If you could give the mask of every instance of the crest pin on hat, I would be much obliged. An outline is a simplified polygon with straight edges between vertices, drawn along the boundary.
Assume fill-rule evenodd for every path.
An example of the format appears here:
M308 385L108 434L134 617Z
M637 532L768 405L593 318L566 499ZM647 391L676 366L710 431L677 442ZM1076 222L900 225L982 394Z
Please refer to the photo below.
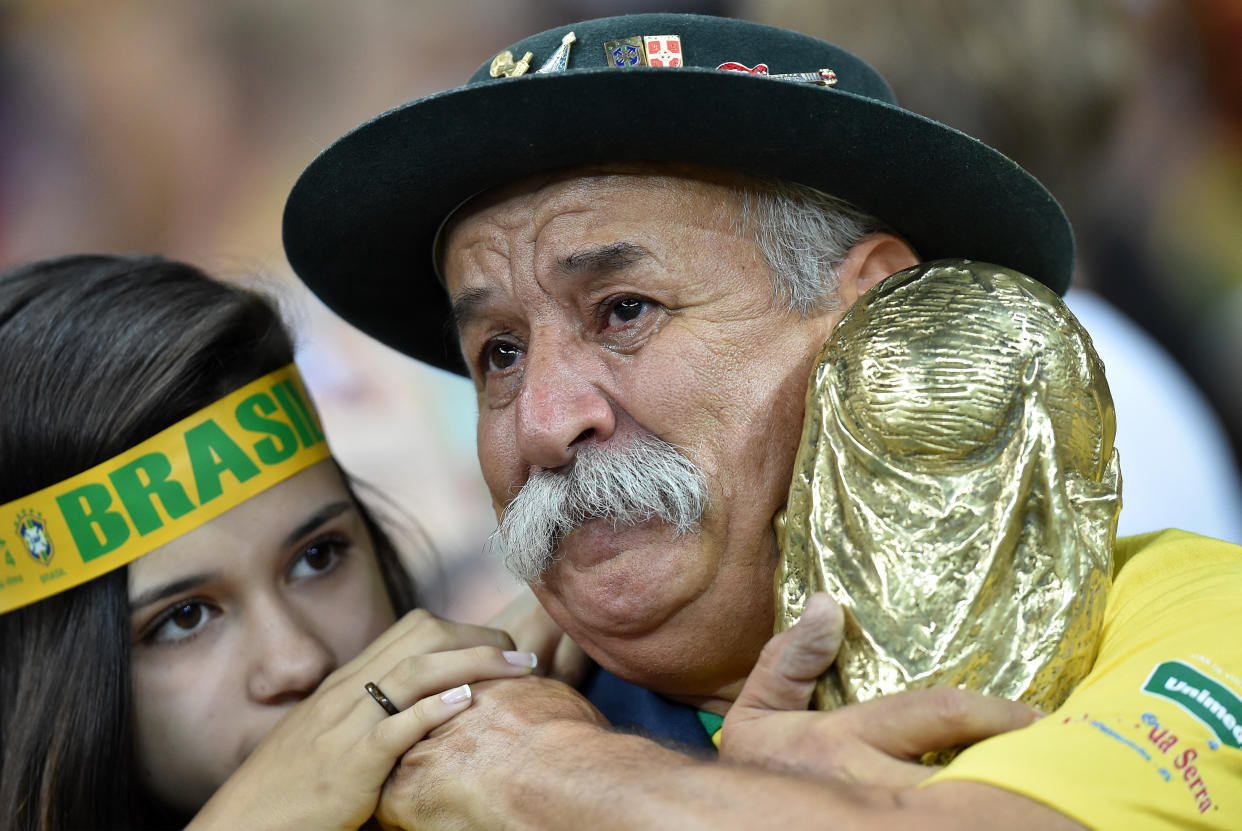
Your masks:
M647 65L654 67L679 67L683 66L681 43L679 35L655 35L643 37L644 50L647 58Z
M608 56L611 66L618 68L627 68L646 65L646 54L641 37L630 37L613 41L609 41L604 44L605 51Z

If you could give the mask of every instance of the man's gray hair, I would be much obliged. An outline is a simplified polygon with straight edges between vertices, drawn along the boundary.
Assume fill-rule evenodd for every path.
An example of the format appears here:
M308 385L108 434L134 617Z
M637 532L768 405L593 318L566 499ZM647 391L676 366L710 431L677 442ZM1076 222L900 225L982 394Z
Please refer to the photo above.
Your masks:
M882 231L891 231L881 220L864 212L847 202L810 187L768 178L759 178L738 187L741 206L739 231L753 236L771 273L777 299L788 309L803 315L835 307L838 301L838 266L852 247L868 235Z

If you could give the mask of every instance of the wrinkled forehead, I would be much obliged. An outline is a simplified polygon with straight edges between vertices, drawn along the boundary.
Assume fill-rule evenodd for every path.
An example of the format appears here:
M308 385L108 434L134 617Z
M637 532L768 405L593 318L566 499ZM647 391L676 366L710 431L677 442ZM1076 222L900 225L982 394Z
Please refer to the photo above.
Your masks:
M701 200L710 206L717 221L736 227L740 208L740 193L745 189L762 187L760 180L742 172L691 164L643 162L620 162L573 168L534 176L476 194L452 211L440 226L435 240L434 263L439 283L445 285L445 263L460 238L456 232L481 220L509 227L534 222L537 210L555 210L558 202L575 200L608 210L611 204L618 210L635 206L662 195L686 205L688 209ZM617 190L630 191L628 198L610 202Z

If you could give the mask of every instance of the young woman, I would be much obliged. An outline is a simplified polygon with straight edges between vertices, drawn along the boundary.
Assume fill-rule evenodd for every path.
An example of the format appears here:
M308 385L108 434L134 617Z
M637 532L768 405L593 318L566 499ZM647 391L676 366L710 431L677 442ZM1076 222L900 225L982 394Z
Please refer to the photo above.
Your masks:
M75 256L35 263L0 275L0 826L14 829L127 828L254 828L274 827L359 828L372 814L384 779L402 753L430 730L470 704L470 682L530 673L535 661L497 630L447 623L415 610L414 590L390 543L357 500L330 455L292 363L291 341L268 300L213 281L189 266L152 257Z

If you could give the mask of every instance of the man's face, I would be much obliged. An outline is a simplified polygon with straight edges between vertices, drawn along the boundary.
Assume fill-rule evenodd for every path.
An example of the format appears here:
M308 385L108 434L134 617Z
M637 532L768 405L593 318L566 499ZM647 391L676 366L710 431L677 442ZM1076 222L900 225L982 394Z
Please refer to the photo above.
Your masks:
M587 445L621 447L646 434L674 445L705 472L711 499L696 531L680 536L660 520L619 527L606 519L590 519L565 536L536 593L553 618L605 667L645 686L692 699L735 691L772 630L772 580L777 554L771 519L785 501L800 428L809 367L840 312L804 318L775 307L768 269L751 239L737 230L738 198L722 183L670 176L594 173L537 180L502 192L465 211L447 230L444 265L448 290L457 307L462 347L479 395L478 447L482 469L497 512L502 511L534 472L565 467Z

